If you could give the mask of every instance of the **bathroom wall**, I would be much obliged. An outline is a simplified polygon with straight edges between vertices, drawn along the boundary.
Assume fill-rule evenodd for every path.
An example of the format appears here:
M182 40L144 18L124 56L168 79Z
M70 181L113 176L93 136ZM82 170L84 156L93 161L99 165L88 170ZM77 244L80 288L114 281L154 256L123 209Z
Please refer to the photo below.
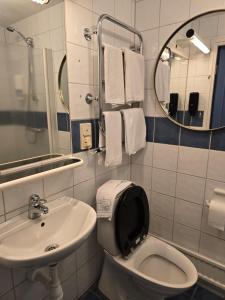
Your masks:
M66 18L66 29L67 53L69 64L69 81L70 105L73 134L73 149L77 156L81 157L84 161L84 165L72 171L67 171L57 175L51 176L12 188L0 191L0 222L7 220L24 211L26 212L28 200L31 194L36 193L50 201L64 195L73 196L95 207L95 199L96 189L107 180L112 179L130 179L130 167L128 157L124 155L123 164L117 168L105 168L100 159L96 154L89 152L80 152L79 141L79 135L77 132L80 122L95 122L97 115L93 106L89 106L84 102L85 94L91 91L96 96L97 80L97 76L96 46L95 42L87 43L82 34L84 28L96 24L98 15L104 12L116 16L127 23L132 24L134 20L134 0L128 0L121 1L117 0L89 0L75 1L65 0ZM95 231L88 240L74 253L60 264L60 277L62 281L66 300L78 299L98 278L102 261L102 251L97 243ZM26 278L25 270L11 270L0 266L0 300L34 300L47 299L47 293L45 289L41 284L37 283L32 284ZM115 27L107 25L107 30L104 36L108 43L114 43L118 45L124 45L130 43L131 37L120 31L121 39L117 40L114 35Z
M210 199L214 188L225 188L225 138L225 129L211 132L201 132L191 131L178 127L165 117L156 100L153 83L153 75L156 59L163 44L176 28L189 18L212 9L225 8L225 1L217 0L213 1L193 0L160 0L142 0L136 2L136 27L141 30L144 38L144 48L146 65L145 101L144 105L148 131L147 136L148 143L146 149L135 156L132 161L132 179L138 183L144 186L149 195L151 216L150 221L150 232L195 253L198 257L203 255L209 261L216 262L221 268L211 270L211 276L216 276L217 272L225 270L225 233L210 228L207 224L208 209L205 204L205 200ZM224 273L221 272L219 281L225 286Z

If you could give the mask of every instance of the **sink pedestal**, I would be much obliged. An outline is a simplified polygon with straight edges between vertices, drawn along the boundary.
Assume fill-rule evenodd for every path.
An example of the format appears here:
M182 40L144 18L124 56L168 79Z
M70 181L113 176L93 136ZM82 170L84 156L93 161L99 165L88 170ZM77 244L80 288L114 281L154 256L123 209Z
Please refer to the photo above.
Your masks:
M54 264L49 266L49 276L48 276L44 273L43 269L37 269L32 271L28 273L28 278L33 282L38 281L42 283L46 288L49 292L49 299L52 300L63 300L63 292L62 287L58 274L58 265L56 264Z

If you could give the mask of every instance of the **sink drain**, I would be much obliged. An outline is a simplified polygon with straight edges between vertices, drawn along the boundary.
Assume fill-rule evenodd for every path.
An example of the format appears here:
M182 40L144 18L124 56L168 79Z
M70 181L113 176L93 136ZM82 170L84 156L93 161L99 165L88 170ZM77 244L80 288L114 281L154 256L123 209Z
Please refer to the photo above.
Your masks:
M52 244L50 245L45 248L45 252L48 252L56 249L60 246L57 244Z

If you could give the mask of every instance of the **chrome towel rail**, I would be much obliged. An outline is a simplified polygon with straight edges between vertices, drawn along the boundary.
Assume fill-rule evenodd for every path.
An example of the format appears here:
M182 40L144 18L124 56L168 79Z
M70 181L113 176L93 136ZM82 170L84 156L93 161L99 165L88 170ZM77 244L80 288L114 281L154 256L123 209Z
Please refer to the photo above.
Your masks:
M89 41L93 38L92 37L93 34L97 34L98 48L98 78L99 82L98 89L98 97L93 97L89 94L86 98L86 102L89 104L93 102L93 100L97 100L99 108L99 127L102 132L104 132L104 124L103 107L104 103L103 98L104 92L103 94L104 80L103 75L104 57L104 53L102 36L103 30L103 21L108 21L115 24L132 33L137 36L139 40L139 44L138 47L133 47L132 45L131 49L137 51L142 54L143 54L143 39L141 33L133 27L119 20L114 17L107 14L104 14L99 17L97 25L97 29L93 29L85 28L84 30L84 34L85 38Z

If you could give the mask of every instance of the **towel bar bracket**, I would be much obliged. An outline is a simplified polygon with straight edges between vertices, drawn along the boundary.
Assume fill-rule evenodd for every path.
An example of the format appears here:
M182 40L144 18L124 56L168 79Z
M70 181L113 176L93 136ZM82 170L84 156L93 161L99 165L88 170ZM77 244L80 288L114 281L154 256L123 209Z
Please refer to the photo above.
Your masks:
M85 38L87 41L91 41L92 40L92 36L95 34L97 34L97 30L96 28L94 29L88 28L84 28L84 33L83 33Z
M98 97L94 97L91 93L88 93L85 98L86 103L90 105L90 103L91 105L93 101L98 101Z

